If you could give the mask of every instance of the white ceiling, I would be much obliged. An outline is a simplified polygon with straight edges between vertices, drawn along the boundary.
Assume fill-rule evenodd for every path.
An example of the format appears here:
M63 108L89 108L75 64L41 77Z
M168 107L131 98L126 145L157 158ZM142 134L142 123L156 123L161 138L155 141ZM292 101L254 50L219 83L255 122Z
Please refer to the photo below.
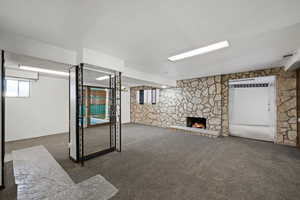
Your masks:
M172 79L181 79L256 69L279 65L283 55L291 52L300 47L300 0L228 0L224 1L216 0L191 0L187 1L177 0L116 0L112 1L106 0L91 0L87 1L77 0L0 0L0 30L7 32L17 34L66 48L75 50L82 47L94 49L124 59L127 66L143 72L160 75ZM232 47L173 63L166 60L169 56L216 42L228 39Z
M83 73L83 81L85 85L94 86L109 87L109 79L101 80L96 80L96 78L106 76L109 74L94 71L88 70L84 70ZM141 86L145 85L149 85L157 87L161 87L161 85L156 84L152 82L147 82L149 81L135 79L130 77L123 76L121 77L122 81L122 86L127 87Z
M66 72L70 71L69 70L70 65L64 64L46 60L41 59L33 57L15 54L16 53L6 52L5 53L5 67L8 68L13 68L18 69L20 65L29 66L40 68L55 70Z
M5 67L8 68L13 69L17 69L19 70L19 66L21 65L25 65L39 68L55 70L59 71L68 72L70 67L70 65L63 64L51 61L36 58L28 56L20 55L13 53L9 52L5 52ZM102 81L96 80L96 78L108 75L107 73L102 73L97 71L85 70L84 70L83 75L84 73L84 77L83 77L85 84L93 86L96 86L109 87L109 80L104 80ZM122 86L127 87L131 87L143 85L152 85L158 87L160 87L160 85L145 80L141 80L135 79L130 77L122 76ZM87 66L83 69L97 69L95 67L91 66ZM53 77L66 79L66 77L59 76L55 75L50 75ZM49 74L41 73L40 74L48 76L50 76Z

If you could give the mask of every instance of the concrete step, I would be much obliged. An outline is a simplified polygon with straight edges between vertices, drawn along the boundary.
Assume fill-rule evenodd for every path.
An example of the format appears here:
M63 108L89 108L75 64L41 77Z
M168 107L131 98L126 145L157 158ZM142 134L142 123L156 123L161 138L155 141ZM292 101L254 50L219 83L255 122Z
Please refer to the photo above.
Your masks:
M17 200L31 200L54 199L62 199L66 200L70 199L110 199L118 190L105 179L101 176L97 175L89 179L78 184L75 184L71 178L52 156L44 146L36 146L29 148L23 149L12 152L15 181L17 185Z
M67 190L54 195L47 198L44 200L105 200L109 199L115 195L118 191L118 190L103 177L99 175L90 178L78 184L71 187Z
M34 147L28 148L15 151L12 152L15 181L18 186L17 196L19 200L29 200L27 199L38 200L43 199L53 194L66 190L71 187L75 185L73 181L61 166L57 162L47 150L44 146L36 146Z

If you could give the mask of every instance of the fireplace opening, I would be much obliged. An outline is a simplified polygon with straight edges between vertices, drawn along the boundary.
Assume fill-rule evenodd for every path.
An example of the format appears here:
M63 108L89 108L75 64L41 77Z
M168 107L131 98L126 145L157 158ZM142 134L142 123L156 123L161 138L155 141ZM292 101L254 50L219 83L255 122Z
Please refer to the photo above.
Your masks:
M197 128L206 129L206 118L196 117L189 117L185 118L187 119L187 127L192 127Z

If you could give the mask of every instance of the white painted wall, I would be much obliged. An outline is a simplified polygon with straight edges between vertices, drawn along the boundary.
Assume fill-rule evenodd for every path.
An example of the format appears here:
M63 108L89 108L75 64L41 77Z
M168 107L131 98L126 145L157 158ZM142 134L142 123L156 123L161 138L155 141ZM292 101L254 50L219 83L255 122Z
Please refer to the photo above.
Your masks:
M122 123L130 123L130 91L122 91L121 96L121 117Z
M68 132L69 126L69 84L67 79L57 78L45 76L40 76L38 81L31 81L30 96L29 98L6 98L5 108L6 106L6 141L16 140L54 134Z

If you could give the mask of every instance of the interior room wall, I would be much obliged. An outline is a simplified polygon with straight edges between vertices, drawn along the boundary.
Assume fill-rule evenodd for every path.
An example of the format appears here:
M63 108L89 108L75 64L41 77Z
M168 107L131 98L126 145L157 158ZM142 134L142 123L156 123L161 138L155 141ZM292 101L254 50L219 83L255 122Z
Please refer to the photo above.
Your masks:
M131 112L132 122L163 127L168 127L176 125L179 126L186 126L186 117L202 117L206 118L206 126L208 130L221 132L221 76L211 76L213 77L208 77L177 81L177 88L159 89L159 101L155 104L140 104L137 102L136 93L139 90L145 90L150 88L148 86L131 88Z
M6 127L6 141L10 141L22 139L31 138L67 132L69 131L69 84L68 79L46 76L39 76L39 80L35 81L31 81L30 93L30 97L26 98L19 98L7 97L5 103L6 115L6 119L5 123Z
M195 115L195 117L208 117L211 121L208 128L212 130L220 130L223 136L229 136L228 104L229 99L228 81L235 79L248 78L264 76L276 76L277 84L276 83L277 119L277 133L275 142L279 144L283 144L292 146L296 146L297 142L297 121L296 88L296 71L286 71L281 67L277 67L261 70L244 72L193 79L177 81L177 87L172 89L162 89L160 93L160 103L156 105L139 105L136 100L136 90L148 88L146 87L139 87L131 88L131 122L164 127L169 127L173 125L184 125L186 115Z
M130 123L130 105L131 107L130 102L130 91L122 91L121 96L121 117L122 123Z

